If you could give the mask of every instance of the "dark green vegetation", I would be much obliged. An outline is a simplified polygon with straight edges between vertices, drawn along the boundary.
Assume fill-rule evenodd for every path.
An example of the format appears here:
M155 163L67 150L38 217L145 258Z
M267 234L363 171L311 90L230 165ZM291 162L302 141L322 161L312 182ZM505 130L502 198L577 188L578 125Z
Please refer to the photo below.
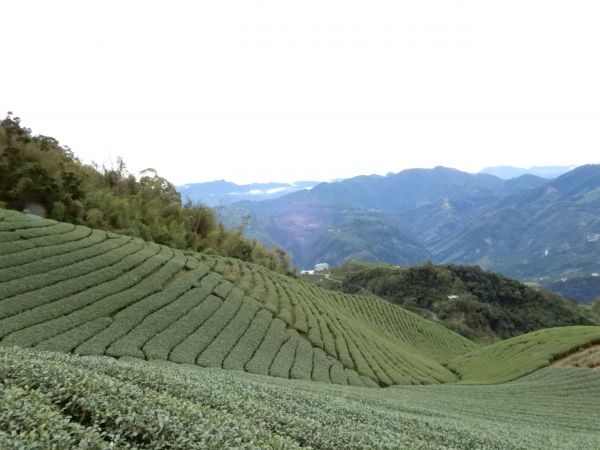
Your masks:
M182 204L181 197L172 184L151 169L145 170L139 180L127 172L124 163L120 160L111 168L85 166L75 157L70 149L59 145L58 141L50 137L32 135L31 130L22 127L18 118L8 115L0 124L0 205L20 211L24 210L57 220L88 226L131 236L181 249L210 252L254 262L283 273L290 271L288 256L280 249L265 249L259 241L243 238L241 229L229 231L219 224L211 208L190 203Z
M600 164L580 167L553 180L527 175L507 180L484 174L470 174L447 168L413 169L386 176L363 176L332 183L323 183L308 191L299 191L278 199L261 202L240 202L223 211L224 220L231 226L239 225L241 217L252 216L252 221L246 230L249 235L282 247L292 253L294 263L303 268L309 268L320 261L335 265L355 258L403 265L421 263L429 259L438 262L476 265L524 280L532 280L544 277L561 278L600 272L598 257L600 250Z
M165 363L65 355L13 348L0 348L0 441L5 449L40 448L48 449L81 448L91 449L110 448L172 449L271 448L358 449L393 448L429 450L462 449L497 450L596 450L600 447L600 409L600 372L587 369L546 368L514 382L493 386L432 385L428 386L399 386L382 389L369 389L269 378L228 371Z
M476 266L434 265L430 263L413 267L399 267L351 262L333 270L332 277L342 282L331 286L349 293L370 293L437 321L449 328L471 339L482 341L492 341L511 337L544 328L571 325L588 325L596 323L594 318L581 307L562 298L558 295L538 288L529 287L522 283L497 274L485 271Z
M590 311L593 317L599 322L600 322L600 297L598 297L595 301L590 307Z
M491 340L549 326L593 323L587 318L599 314L600 302L587 309L587 316L564 300L474 267L434 266L406 269L361 265L346 271L342 286L365 296L326 290L263 267L288 272L284 252L269 250L219 226L208 208L182 203L172 184L148 171L138 180L126 173L123 165L103 170L82 165L52 138L34 136L9 115L0 126L0 201L12 208L42 212L63 222L0 208L0 449L314 448L319 449L357 448L460 449L599 449L600 385L600 367L600 326L571 326L539 330L483 346L391 302L395 302L474 338ZM319 236L318 217L302 218L305 237L329 257L390 255L404 262L428 256L411 229L387 211L365 211L348 204L327 214L340 220L323 241ZM456 190L473 194L461 212L482 208L484 198L500 186L492 177L478 176ZM418 204L444 223L431 236L460 222L445 199L442 210L427 202ZM448 185L464 176L437 168L435 176L441 180L429 194L453 194ZM501 184L504 197L540 183L533 177ZM400 206L405 200L390 195L383 200ZM366 189L374 179L366 177L360 181ZM373 291L393 301L373 298Z

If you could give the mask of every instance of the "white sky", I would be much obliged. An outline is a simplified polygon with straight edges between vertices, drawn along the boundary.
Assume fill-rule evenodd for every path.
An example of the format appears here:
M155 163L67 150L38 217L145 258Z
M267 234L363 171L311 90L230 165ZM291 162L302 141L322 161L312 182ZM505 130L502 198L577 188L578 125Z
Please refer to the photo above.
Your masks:
M182 1L16 1L1 4L0 114L13 110L34 132L55 137L84 160L104 161L120 154L133 172L151 166L176 184L225 178L236 182L318 180L444 165L474 172L488 165L566 165L600 162L600 4L597 0L407 1Z

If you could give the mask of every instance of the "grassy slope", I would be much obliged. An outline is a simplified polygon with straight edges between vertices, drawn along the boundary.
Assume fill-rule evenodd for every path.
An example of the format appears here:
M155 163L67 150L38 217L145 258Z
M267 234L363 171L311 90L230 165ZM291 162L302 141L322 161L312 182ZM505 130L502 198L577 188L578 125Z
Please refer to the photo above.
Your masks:
M416 450L543 450L595 450L600 448L600 409L600 373L587 369L547 368L514 382L493 386L432 385L428 386L398 386L385 389L368 389L270 378L236 372L159 362L130 361L101 357L85 357L15 348L0 348L0 447L5 448L107 448L109 441L112 448L164 448L167 442L170 448L300 448L328 449L401 448Z
M600 343L600 326L573 326L540 330L496 343L475 352L461 356L450 362L449 367L460 375L462 383L484 384L501 383L523 376L549 365L552 360L559 358L570 353L575 349L596 342Z
M442 364L479 346L435 324L388 303L326 291L238 260L180 251L132 238L38 218L0 209L0 340L2 345L13 345L91 355L127 356L246 371L259 374L362 386L456 381L456 376Z

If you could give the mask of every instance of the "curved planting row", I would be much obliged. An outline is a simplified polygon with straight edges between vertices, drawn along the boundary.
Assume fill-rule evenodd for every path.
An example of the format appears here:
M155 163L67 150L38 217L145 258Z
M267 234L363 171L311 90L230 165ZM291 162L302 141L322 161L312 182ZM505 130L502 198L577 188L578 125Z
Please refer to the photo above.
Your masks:
M341 384L376 385L377 381L361 375L311 343L298 331L289 325L290 317L278 317L278 308L269 308L270 302L256 300L246 294L255 286L253 269L233 259L204 257L131 238L55 222L9 211L0 211L0 338L2 345L15 345L92 355L128 356L146 359L159 359L239 370L287 378L310 379ZM262 277L266 294L277 302L277 296L285 297L286 293L267 277Z
M224 274L239 273L240 286L244 285L246 292L274 315L307 339L313 347L320 349L327 358L340 361L344 367L354 369L363 376L381 385L416 383L447 382L455 381L457 377L440 363L467 351L475 349L478 345L398 307L376 299L346 295L319 289L310 284L288 278L248 263L227 261L222 265ZM216 268L222 258L204 255L207 264ZM361 309L353 306L369 300L373 305L366 305Z

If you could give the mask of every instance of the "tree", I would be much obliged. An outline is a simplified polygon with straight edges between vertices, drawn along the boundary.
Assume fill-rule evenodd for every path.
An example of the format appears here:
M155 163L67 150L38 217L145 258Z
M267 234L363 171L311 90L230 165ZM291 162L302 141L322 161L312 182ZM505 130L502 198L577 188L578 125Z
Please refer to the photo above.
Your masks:
M119 157L108 166L84 165L74 155L70 148L63 146L54 138L45 136L33 136L30 129L22 127L20 119L9 113L0 123L0 206L34 213L59 220L117 232L177 248L198 251L209 251L258 263L285 273L289 271L289 256L280 249L266 249L253 240L243 236L244 227L251 222L247 216L238 230L226 230L219 222L214 211L206 206L189 202L182 204L181 197L174 185L151 168L141 172L138 178L128 172L125 162Z

